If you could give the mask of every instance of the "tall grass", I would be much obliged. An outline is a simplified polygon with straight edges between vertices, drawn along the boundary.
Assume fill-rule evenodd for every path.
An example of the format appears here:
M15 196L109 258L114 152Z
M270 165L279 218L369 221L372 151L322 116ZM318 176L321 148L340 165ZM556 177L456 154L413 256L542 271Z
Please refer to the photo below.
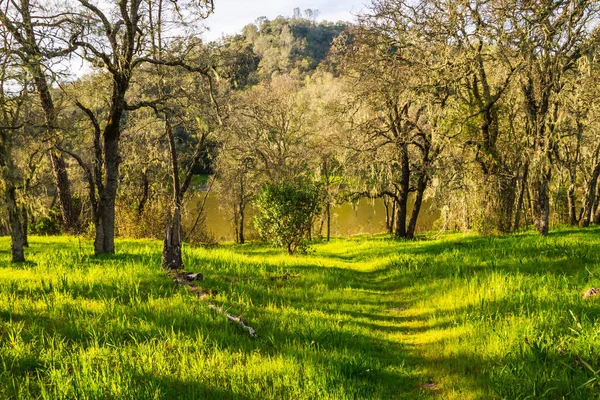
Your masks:
M600 299L582 300L581 291L600 284L600 229L555 231L545 239L530 233L499 238L452 234L433 241L400 242L384 237L357 237L316 244L309 255L290 257L273 248L256 244L239 246L227 245L214 249L184 248L186 269L204 273L203 288L219 290L212 302L247 321L261 335L254 340L181 286L174 285L160 270L160 242L122 239L115 256L91 257L92 245L72 237L32 237L28 264L10 264L8 251L0 252L0 398L85 399L116 398L156 399L233 398L353 399L390 398L598 398L600 383ZM301 276L285 280L269 279L287 272ZM0 248L9 249L8 238L0 238Z

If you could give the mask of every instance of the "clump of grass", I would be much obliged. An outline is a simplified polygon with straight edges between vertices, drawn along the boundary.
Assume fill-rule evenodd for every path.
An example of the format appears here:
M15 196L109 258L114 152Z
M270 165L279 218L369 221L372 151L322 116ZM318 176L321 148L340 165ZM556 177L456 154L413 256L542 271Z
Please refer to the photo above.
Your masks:
M116 256L92 257L92 244L69 237L32 237L28 265L10 265L6 251L0 253L0 398L135 398L139 399L166 398L426 398L441 395L446 398L595 398L600 385L600 340L598 299L582 300L582 289L600 284L600 229L554 231L547 239L529 233L499 238L451 234L432 241L398 242L383 236L340 239L314 245L315 252L290 258L279 250L258 244L222 246L216 249L184 248L184 262L190 270L204 273L203 286L220 292L213 301L233 314L242 315L261 335L255 340L180 286L175 286L160 270L160 242L142 240L120 240ZM300 276L290 279L268 279L287 273ZM0 238L0 248L8 248L8 238Z

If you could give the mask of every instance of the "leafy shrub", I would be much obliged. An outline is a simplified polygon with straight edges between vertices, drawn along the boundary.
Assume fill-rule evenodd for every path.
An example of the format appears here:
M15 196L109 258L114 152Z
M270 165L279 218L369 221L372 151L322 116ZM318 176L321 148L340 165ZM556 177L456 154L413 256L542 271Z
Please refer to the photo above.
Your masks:
M60 232L59 226L59 222L55 216L39 216L29 227L30 232L35 235L54 235Z
M272 242L276 246L285 248L290 255L297 251L305 252L308 246L307 235L310 229L313 219L320 211L322 197L320 189L317 185L307 182L296 181L292 183L272 184L263 186L256 200L257 215L253 223L262 239Z

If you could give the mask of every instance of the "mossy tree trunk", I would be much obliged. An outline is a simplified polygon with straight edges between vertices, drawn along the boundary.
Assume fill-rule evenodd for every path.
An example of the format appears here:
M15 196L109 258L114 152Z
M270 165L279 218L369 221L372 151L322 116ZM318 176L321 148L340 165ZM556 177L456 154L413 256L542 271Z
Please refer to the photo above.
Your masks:
M6 190L6 201L8 210L9 222L11 233L11 256L12 262L25 262L24 250L25 242L26 241L21 220L21 213L17 203L16 194L16 189L13 184L8 183Z

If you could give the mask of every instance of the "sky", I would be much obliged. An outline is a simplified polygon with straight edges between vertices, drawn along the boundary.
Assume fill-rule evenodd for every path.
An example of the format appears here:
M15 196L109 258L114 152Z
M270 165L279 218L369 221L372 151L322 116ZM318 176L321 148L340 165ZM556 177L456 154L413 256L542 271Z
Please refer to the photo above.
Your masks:
M336 22L340 20L345 21L354 21L354 15L360 12L371 0L244 0L214 0L215 8L214 14L209 17L205 24L210 30L202 35L208 40L216 40L224 34L232 34L239 33L243 27L256 21L259 17L263 16L270 20L274 19L279 16L292 16L294 8L298 7L302 10L309 9L319 9L318 21L325 20Z

